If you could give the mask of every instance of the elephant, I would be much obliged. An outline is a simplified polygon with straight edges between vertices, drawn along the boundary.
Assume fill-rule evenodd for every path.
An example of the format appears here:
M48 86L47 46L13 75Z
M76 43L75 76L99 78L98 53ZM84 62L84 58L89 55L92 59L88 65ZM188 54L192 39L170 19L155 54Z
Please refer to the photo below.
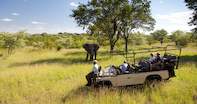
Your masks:
M83 47L87 53L86 60L87 62L88 60L89 54L90 56L90 61L92 61L94 57L94 60L96 60L97 50L98 52L99 46L98 44L92 44L86 43L82 45L84 46Z

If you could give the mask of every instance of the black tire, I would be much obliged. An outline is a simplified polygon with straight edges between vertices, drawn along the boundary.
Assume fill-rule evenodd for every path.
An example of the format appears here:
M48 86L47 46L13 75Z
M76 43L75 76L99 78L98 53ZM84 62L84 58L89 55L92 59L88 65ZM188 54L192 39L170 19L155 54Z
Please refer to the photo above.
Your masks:
M157 86L159 82L160 84L161 80L161 77L159 76L151 76L147 77L147 78L145 82L145 86L150 87L148 88L153 88Z
M101 81L97 83L97 87L101 87L108 88L112 87L112 83L109 81Z

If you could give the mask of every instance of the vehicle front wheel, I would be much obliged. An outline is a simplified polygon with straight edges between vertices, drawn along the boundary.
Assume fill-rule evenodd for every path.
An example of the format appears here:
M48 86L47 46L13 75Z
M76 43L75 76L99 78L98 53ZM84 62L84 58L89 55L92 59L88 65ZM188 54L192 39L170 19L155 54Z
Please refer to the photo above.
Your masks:
M112 87L112 83L109 81L101 81L97 83L97 86L100 87L104 87L108 88Z

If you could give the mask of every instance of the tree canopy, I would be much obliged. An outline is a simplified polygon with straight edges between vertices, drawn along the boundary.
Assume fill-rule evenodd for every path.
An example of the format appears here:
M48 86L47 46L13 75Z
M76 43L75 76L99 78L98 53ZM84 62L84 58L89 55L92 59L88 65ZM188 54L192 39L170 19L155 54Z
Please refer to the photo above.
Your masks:
M167 35L168 33L166 30L162 29L161 30L157 30L152 33L151 34L155 40L161 41L160 42L162 46L163 41Z
M188 23L195 26L194 30L193 28L194 32L196 32L197 34L197 0L185 0L186 4L186 5L189 9L193 10L193 17L191 17L191 21Z
M172 31L172 35L170 35L171 40L174 42L176 42L174 43L178 46L186 46L188 44L189 40L193 40L189 38L192 36L190 34L180 30L178 30L173 32Z
M144 28L145 29L152 29L154 25L155 21L154 20L151 16L150 9L150 1L146 0L96 0L92 0L85 4L80 4L77 8L73 10L73 14L71 15L76 21L78 25L83 27L84 28L90 29L98 31L108 37L108 38L110 45L110 50L113 51L115 45L118 40L119 40L120 36L122 36L126 39L128 39L129 32L134 29ZM90 28L90 27L94 27L95 28Z

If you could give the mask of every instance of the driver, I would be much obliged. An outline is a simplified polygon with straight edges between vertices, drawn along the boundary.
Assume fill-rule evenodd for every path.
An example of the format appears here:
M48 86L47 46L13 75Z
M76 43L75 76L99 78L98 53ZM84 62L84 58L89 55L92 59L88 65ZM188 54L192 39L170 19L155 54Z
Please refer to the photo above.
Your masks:
M99 73L100 68L96 59L95 61L94 59L93 63L93 67L91 72L87 75L86 74L86 78L88 83L87 82L86 86L90 86L92 83L92 78L94 81L96 77Z
M94 73L94 75L98 75L99 71L99 66L97 60L94 60L93 62L93 66L92 70Z

